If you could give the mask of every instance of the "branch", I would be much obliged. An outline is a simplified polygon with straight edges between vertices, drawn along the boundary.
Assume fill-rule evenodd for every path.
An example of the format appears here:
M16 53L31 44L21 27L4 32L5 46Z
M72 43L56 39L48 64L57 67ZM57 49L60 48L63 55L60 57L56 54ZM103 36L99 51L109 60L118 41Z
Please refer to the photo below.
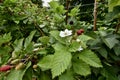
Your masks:
M40 32L41 36L44 36L45 35L42 29L38 26L36 22L34 22L35 28Z
M93 22L94 26L93 30L96 31L97 29L96 25L97 21L97 0L95 0L94 5L94 24Z

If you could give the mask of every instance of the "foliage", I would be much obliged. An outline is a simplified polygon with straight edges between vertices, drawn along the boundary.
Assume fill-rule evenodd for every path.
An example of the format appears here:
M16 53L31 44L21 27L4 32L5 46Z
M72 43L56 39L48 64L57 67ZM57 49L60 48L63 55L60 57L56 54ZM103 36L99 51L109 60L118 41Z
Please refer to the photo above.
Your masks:
M6 65L10 65L12 69L8 71L1 71L0 74L0 80L17 80L15 79L22 80L97 80L119 80L120 74L119 76L120 68L119 70L120 62L120 50L119 52L120 47L119 42L120 44L120 35L119 33L115 33L115 29L109 25L108 24L112 22L101 23L98 23L98 31L92 31L91 29L93 25L89 23L83 21L79 21L78 17L79 9L80 5L70 9L68 13L68 22L66 25L65 18L66 20L66 15L65 15L67 11L65 10L64 6L55 1L51 1L50 4L50 8L40 8L40 6L36 4L32 3L32 1L28 0L4 0L0 5L0 35L0 66ZM81 30L80 29L83 31L81 34L77 35L77 30ZM65 36L60 36L63 35Z

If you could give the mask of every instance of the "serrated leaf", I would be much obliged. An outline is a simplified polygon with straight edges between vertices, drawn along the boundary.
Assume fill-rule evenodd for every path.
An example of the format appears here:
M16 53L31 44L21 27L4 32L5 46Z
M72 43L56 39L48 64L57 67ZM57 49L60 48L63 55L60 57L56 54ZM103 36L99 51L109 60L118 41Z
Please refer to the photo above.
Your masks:
M56 1L52 1L49 3L51 8L56 9L59 5Z
M67 48L68 47L59 43L55 43L57 44L52 45L56 52L59 52L68 51Z
M63 44L59 45L61 44L57 44L53 46L55 50L55 52L52 64L51 70L52 74L52 78L56 78L54 77L61 75L67 68L70 64L72 56L70 52L69 53L65 46L61 45Z
M102 56L107 59L108 54L106 49L104 49L106 48L102 46L102 47L97 50L101 56Z
M86 43L88 40L93 39L93 38L89 36L82 34L84 35L81 35L77 38L81 40L79 41L82 41Z
M105 80L107 79L103 76L101 76L97 79L100 80Z
M32 80L32 68L31 67L27 69L25 73L25 75L24 75L22 80Z
M74 7L73 10L72 8L69 14L69 16L73 16L72 17L77 15L79 11L79 6L76 6L78 7Z
M81 75L86 76L90 74L91 74L90 67L90 66L81 60L76 60L75 62L74 60L73 66L74 72Z
M80 44L78 42L74 41L70 44L69 49L69 51L72 52L76 52L80 46Z
M4 47L0 47L0 55L8 55L11 50L12 52L12 48L10 46L6 46Z
M23 48L23 40L25 39L18 39L20 40L15 40L13 44L14 50L12 53L12 57L15 58L19 55Z
M106 80L118 80L118 79L114 72L112 68L108 67L110 68L105 68L107 69L103 68L101 71L101 73L105 78L106 76Z
M115 53L118 57L120 54L120 45L117 45L113 48Z
M2 36L0 36L0 45L4 44L2 43L7 43L8 42L12 39L11 34L12 33L7 33L9 34L5 34Z
M39 40L42 42L40 43L47 44L48 43L50 38L47 36L42 36L44 37L40 37Z
M56 12L60 14L63 14L67 11L64 10L64 6L63 5L59 5L56 9Z
M40 63L36 64L43 70L47 70L51 68L51 66L53 59L54 55L48 55L44 57L43 58L43 59L38 62Z
M46 72L41 72L40 75L41 75L39 79L40 80L52 80L49 75L50 74L44 73Z
M99 31L100 35L103 37L107 36L107 32L103 31Z
M109 12L112 12L114 7L120 5L120 0L108 0L108 2Z
M59 76L59 80L75 80L74 77L72 70L67 70L66 72Z
M25 69L15 70L11 71L8 75L6 79L7 80L22 80L23 77L26 71L31 65L31 63L28 63L26 68Z
M25 39L24 48L26 49L31 42L36 31L32 31L29 36Z
M25 48L26 53L32 53L33 49L34 51L34 46L32 41L30 44L29 42L29 44L26 49Z
M20 40L15 40L13 44L14 50L16 52L18 52L22 50L23 46L23 40L25 39L18 39Z
M111 49L116 45L114 44L118 44L120 42L118 40L113 37L114 38L111 37L109 38L102 38L103 42Z
M88 36L83 34L83 35L78 36L78 38L81 42L81 46L85 48L87 48L86 44L88 40L92 39L94 39Z
M60 37L59 34L61 32L57 31L52 31L50 32L51 36L52 36L61 43L65 44L65 39Z
M101 61L100 60L95 53L90 50L86 50L88 49L84 50L79 54L79 59L80 59L86 63L94 67L102 67Z
M56 13L56 15L55 13L53 19L54 17L54 21L60 22L64 20L63 16L60 15Z

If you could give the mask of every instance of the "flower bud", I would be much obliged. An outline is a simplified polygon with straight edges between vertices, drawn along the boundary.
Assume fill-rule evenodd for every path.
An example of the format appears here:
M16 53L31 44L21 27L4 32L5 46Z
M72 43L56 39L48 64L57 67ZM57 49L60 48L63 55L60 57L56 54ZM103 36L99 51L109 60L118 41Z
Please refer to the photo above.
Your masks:
M24 63L20 63L14 68L17 70L21 69L25 67Z
M14 59L16 60L12 60L11 63L11 64L15 64L19 62L19 59Z
M33 69L36 69L38 66L39 65L33 65Z
M82 29L78 30L77 31L77 35L82 35L80 34L84 33L84 30Z
M4 65L0 67L0 72L5 72L11 69L13 67L9 65Z

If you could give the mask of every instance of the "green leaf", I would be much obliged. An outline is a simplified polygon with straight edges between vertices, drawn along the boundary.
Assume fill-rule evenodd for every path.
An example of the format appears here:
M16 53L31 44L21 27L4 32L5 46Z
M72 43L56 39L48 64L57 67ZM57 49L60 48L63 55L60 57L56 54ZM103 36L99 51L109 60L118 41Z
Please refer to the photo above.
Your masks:
M55 52L52 64L51 70L52 74L52 78L56 78L55 77L60 75L66 70L69 65L70 65L72 56L70 52L69 53L67 49L66 51L66 47L62 45L59 46L59 44L56 44L55 46L54 44Z
M23 40L25 39L18 39L20 40L15 40L13 44L14 50L16 52L20 52L22 50L23 46Z
M106 19L109 21L112 21L114 19L118 19L120 16L120 6L115 6L112 12L110 12L106 15Z
M32 80L32 68L30 66L26 71L24 77L23 75L23 80Z
M51 66L53 59L54 55L48 55L44 57L43 58L43 59L38 62L40 63L36 64L44 71L45 70L47 70L51 68Z
M46 74L48 73L42 72L41 71L39 80L51 80L50 75Z
M81 40L79 41L85 42L85 44L88 40L93 39L93 38L89 36L82 34L84 35L81 35L77 38Z
M80 46L79 42L74 41L70 44L69 51L72 52L76 52Z
M40 43L47 44L49 42L50 38L47 36L42 36L44 37L40 37L39 40L42 42Z
M6 80L22 80L22 79L25 74L25 73L27 70L31 65L31 63L29 62L26 67L25 69L15 70L11 71L7 77Z
M84 50L79 54L79 58L86 63L94 67L102 67L101 61L100 60L95 53L90 50L86 50L88 49Z
M108 67L110 68L105 69L107 68L103 68L101 71L101 73L105 78L106 76L106 80L118 80L118 79L114 72L112 68Z
M74 7L73 10L72 8L69 14L69 16L75 17L74 16L78 15L79 10L79 6L76 6L78 7Z
M106 78L102 76L101 76L97 79L100 80L106 80Z
M25 39L18 39L20 40L15 40L13 44L14 50L12 53L12 57L15 58L20 54L23 48L23 40Z
M55 51L60 52L67 51L67 46L63 45L59 43L55 43L57 44L52 45L55 50Z
M51 8L56 9L59 5L56 1L52 1L49 3Z
M63 5L59 5L56 9L56 12L60 14L63 14L67 11L64 10L64 6Z
M73 66L74 72L81 75L86 76L90 74L91 74L90 66L81 60L77 60L73 62Z
M41 55L46 54L47 54L48 51L47 50L43 48L44 49L40 49L37 53L38 54L43 54Z
M120 0L108 0L108 2L109 12L112 12L114 7L120 5Z
M12 49L10 46L3 46L5 47L0 47L0 55L8 55L9 53L10 51L11 53Z
M61 75L67 68L70 64L72 56L70 55L72 54L66 51L62 51L64 52L56 52L53 59L51 71L52 71L52 78L56 78L54 77Z
M81 46L85 48L87 48L86 44L88 40L92 39L94 39L88 36L83 34L83 35L78 36L78 38L81 42Z
M25 39L24 48L26 49L31 42L36 31L32 31L29 36Z
M53 19L54 17L54 21L58 22L62 22L64 20L63 16L59 15L60 14L55 13Z
M0 45L4 44L2 43L7 43L8 42L12 39L11 34L12 33L7 33L9 34L5 34L2 36L0 36Z
M52 36L61 43L65 44L65 39L60 37L59 35L59 31L52 31L50 32L51 36Z
M97 50L101 55L102 56L107 59L108 54L107 51L104 46L101 46L101 48Z
M107 36L107 32L103 31L99 31L100 35L103 37Z
M75 80L73 74L72 70L67 70L66 72L59 76L59 80Z
M120 45L117 45L113 48L115 53L118 57L120 54Z
M29 42L29 44L26 49L25 48L26 53L32 53L34 49L34 46L32 41L30 44Z
M117 44L119 43L119 41L113 37L108 37L110 38L102 38L103 42L111 49Z

